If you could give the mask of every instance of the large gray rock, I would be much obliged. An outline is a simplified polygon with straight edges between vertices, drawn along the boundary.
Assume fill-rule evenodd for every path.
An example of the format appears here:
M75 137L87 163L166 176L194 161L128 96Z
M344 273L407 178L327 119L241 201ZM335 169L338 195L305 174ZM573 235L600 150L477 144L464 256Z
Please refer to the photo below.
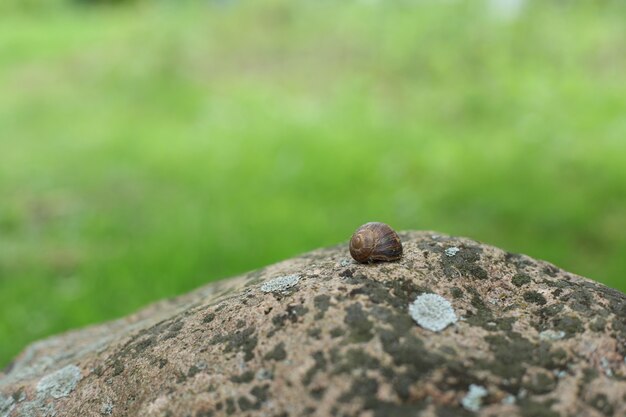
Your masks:
M401 233L406 255L399 262L364 265L351 262L346 245L315 251L230 280L214 283L179 298L157 303L127 318L57 336L31 345L0 376L0 416L288 416L539 416L626 416L626 295L548 264L465 239L420 232ZM429 292L440 296L427 296L410 309L416 297Z

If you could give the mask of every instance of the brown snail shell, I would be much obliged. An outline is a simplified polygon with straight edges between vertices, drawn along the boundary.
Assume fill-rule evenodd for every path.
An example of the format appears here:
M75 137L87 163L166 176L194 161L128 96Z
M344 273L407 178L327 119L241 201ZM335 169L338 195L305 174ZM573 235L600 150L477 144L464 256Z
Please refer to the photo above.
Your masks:
M391 227L386 224L377 222L370 222L358 228L351 238L349 247L351 255L356 261L363 263L369 263L379 261L392 261L400 259L403 253L402 244L398 235Z

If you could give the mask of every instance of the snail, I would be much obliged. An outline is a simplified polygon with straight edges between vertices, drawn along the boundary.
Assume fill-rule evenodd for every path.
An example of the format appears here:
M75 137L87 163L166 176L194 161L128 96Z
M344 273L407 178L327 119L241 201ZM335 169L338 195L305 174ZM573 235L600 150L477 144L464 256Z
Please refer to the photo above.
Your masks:
M391 227L386 224L377 222L371 222L365 224L358 228L351 238L349 246L351 256L357 261L363 263L370 263L378 261L392 261L400 259L403 253L402 244L398 235Z

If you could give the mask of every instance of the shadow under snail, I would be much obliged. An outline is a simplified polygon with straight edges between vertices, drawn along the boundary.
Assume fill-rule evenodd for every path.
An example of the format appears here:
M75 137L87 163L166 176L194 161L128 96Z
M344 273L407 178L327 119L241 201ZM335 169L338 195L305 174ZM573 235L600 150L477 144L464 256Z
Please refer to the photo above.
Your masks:
M379 261L392 261L400 259L402 256L403 250L401 241L398 235L391 227L386 224L377 222L371 222L365 224L358 228L351 238L349 246L351 256L357 261L363 263L371 263Z

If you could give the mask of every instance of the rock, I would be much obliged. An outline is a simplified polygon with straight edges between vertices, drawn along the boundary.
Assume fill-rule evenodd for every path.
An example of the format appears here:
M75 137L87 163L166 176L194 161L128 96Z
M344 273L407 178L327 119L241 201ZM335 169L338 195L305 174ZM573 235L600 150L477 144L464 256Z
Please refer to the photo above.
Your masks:
M350 262L347 245L318 250L233 279L213 283L181 297L157 303L127 318L64 334L30 345L0 376L0 416L32 416L288 416L507 416L534 417L579 416L626 416L626 294L522 255L512 254L471 240L419 232L401 232L405 256L398 262L363 265ZM446 326L420 327L420 308L408 309L419 295L434 293L452 305L433 297L448 318Z

